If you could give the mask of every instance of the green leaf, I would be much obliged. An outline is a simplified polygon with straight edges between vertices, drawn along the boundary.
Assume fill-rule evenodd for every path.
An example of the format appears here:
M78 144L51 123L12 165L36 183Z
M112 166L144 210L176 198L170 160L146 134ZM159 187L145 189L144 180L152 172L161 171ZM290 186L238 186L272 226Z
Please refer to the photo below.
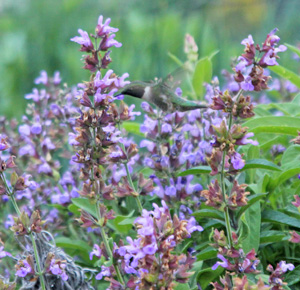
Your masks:
M290 169L291 168L299 167L300 161L300 145L294 145L290 147L284 152L281 160L282 168Z
M286 236L282 231L268 230L266 231L262 231L261 234L260 240L260 244L266 244L279 242L283 240Z
M68 210L74 214L79 215L80 214L79 207L74 204L70 204L68 207Z
M276 66L272 66L268 67L269 69L277 74L282 77L288 80L298 87L299 89L300 87L300 78L297 74L292 71L289 70L282 66L278 65Z
M250 250L254 248L256 252L257 252L259 245L260 238L261 212L260 202L258 201L255 203L245 211L244 215L244 222L248 225L249 229L249 233L244 239L242 242L242 246L245 253L249 252Z
M104 262L103 265L107 267L108 267L112 266L113 262L113 259L109 259L109 260Z
M211 168L208 166L199 166L197 167L191 168L182 172L177 175L180 176L184 176L191 175L204 174L202 173L206 174L211 172Z
M216 50L214 51L208 56L209 60L212 60L216 54L217 55L220 51L221 50Z
M272 116L273 117L260 117L252 119L244 123L243 125L249 128L249 131L256 133L269 133L284 134L296 136L298 131L300 127L300 118L295 117L277 116L276 117Z
M65 248L73 249L85 252L89 252L92 251L92 247L88 244L85 242L81 240L75 240L70 238L64 237L59 237L55 239L55 241L56 245L60 247Z
M261 104L256 107L258 107L267 110L275 109L289 116L289 115L294 116L300 113L300 108L299 104L293 103L271 103L269 104Z
M97 211L96 204L90 202L90 200L85 198L71 198L73 204L74 204L78 207L84 210L92 215L96 218L97 218Z
M255 169L264 169L276 171L281 171L281 168L275 164L267 160L263 159L254 159L250 160L247 160L245 166L240 170Z
M262 221L265 222L272 222L278 224L282 224L295 227L299 229L300 229L300 224L299 220L293 217L291 217L281 212L273 210L264 210L262 214Z
M261 199L265 197L266 197L267 194L265 193L261 193L259 194L251 195L248 199L247 205L243 206L239 211L237 215L237 218L240 218L243 213L250 207L255 203Z
M298 93L294 98L291 103L294 104L292 103L300 105L300 93Z
M269 183L267 187L267 189L269 192L273 192L276 188L284 182L291 178L296 176L296 175L300 174L300 167L296 167L298 168L294 168L288 169L282 173L276 178L273 178Z
M192 80L192 84L195 92L201 99L203 99L204 93L204 83L208 83L211 81L212 75L212 63L209 57L204 57L197 62Z
M202 270L198 273L197 280L200 284L201 288L204 289L212 282L216 280L224 271L224 267L223 269L220 265L216 270L212 270L211 268L207 268Z
M293 285L299 282L300 280L300 265L299 265L292 271L288 272L287 276L286 274L285 282L287 282L289 286Z
M138 136L145 137L145 135L144 134L140 132L140 123L135 122L131 121L126 121L122 123L122 127L129 133L130 133L134 134Z
M197 261L206 260L211 259L217 257L217 253L216 249L213 249L215 248L208 246L210 247L208 247L200 252L197 256Z
M135 210L131 211L129 215L125 216L116 216L115 219L108 221L108 223L113 225L116 231L117 231L122 234L128 234L131 228L132 230L134 220L138 217L132 217L135 211L133 211Z
M183 283L178 283L175 287L174 289L177 290L190 290L189 284L188 283L182 284Z
M192 214L197 218L213 218L224 221L224 216L220 211L213 209L202 209L197 211L196 211Z
M241 243L249 236L250 230L249 225L247 223L246 218L244 213L239 220L238 232L239 242Z
M184 64L178 57L170 52L168 52L168 56L177 64L180 66L183 66Z
M285 43L285 47L286 46L300 57L300 51L298 47Z

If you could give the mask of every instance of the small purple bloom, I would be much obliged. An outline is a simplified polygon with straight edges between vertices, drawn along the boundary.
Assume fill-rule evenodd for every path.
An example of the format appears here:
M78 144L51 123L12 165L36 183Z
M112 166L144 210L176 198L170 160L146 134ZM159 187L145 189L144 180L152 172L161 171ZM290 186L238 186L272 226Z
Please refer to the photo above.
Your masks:
M109 19L108 17L103 24L103 17L101 14L98 19L98 24L96 28L97 37L98 36L103 36L112 32L116 32L120 29L111 27L109 25L111 21L110 17Z
M289 263L288 264L284 261L281 261L279 264L279 266L283 273L287 272L287 270L291 271L295 269L295 266L293 264Z
M100 259L102 255L102 252L100 248L97 244L94 244L93 250L94 251L90 252L89 258L90 256L90 260L92 260L94 255Z
M254 89L254 87L251 81L251 77L247 77L241 84L241 88L246 91L253 91Z
M23 264L20 268L20 266L18 263L19 268L16 272L16 274L15 275L23 278L24 277L28 274L32 272L33 270L29 264L26 260L22 260L22 264Z
M47 85L48 83L48 79L47 72L43 70L43 72L42 70L39 77L35 79L34 83L37 84L42 84Z
M199 225L197 223L194 217L192 217L188 220L187 229L190 234L194 232L195 231L203 231L204 229Z
M219 266L224 267L222 268L227 268L228 266L228 261L223 255L219 254L216 256L223 261L221 262L219 261L212 266L212 270L216 270L218 267Z
M79 44L83 46L84 48L84 50L89 51L93 49L93 45L87 32L80 29L78 29L78 33L82 36L76 36L70 39L70 40Z
M239 153L235 152L231 157L231 161L232 165L235 170L239 170L243 168L245 164L245 161L244 161Z
M8 256L11 257L13 256L8 252L4 251L4 246L0 246L0 259L1 259Z
M60 73L61 72L58 71L54 72L54 74L53 81L54 85L59 85L61 81L60 74Z
M104 276L109 276L107 277L111 276L111 274L109 268L110 267L105 267L103 264L101 267L101 272L96 275L95 279L97 280L101 280Z

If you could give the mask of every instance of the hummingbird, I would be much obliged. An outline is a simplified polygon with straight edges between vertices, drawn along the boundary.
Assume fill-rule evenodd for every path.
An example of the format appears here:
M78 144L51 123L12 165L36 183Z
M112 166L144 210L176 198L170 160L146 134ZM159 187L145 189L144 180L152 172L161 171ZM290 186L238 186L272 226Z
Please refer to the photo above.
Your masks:
M165 81L160 79L153 82L134 81L124 87L118 92L116 96L121 95L127 95L145 100L146 101L153 104L165 112L171 113L176 111L180 111L182 112L191 110L208 108L208 106L204 104L199 104L195 102L185 99L176 94L174 89Z

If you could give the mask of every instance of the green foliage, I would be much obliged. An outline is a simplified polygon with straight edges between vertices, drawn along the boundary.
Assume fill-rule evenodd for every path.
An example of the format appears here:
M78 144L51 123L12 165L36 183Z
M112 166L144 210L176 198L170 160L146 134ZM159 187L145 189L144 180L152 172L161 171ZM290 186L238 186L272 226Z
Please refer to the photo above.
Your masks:
M300 77L295 73L284 67L280 65L275 66L271 67L270 66L270 70L274 72L279 75L279 76L288 80L294 84L299 88L300 88Z

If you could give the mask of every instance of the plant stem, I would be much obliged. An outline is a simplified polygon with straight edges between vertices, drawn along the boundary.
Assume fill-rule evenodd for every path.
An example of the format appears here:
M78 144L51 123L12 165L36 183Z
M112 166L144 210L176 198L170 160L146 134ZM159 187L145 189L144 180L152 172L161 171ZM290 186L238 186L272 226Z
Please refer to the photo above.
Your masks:
M226 226L226 229L228 237L229 245L231 249L233 245L231 226L230 223L229 211L227 205L227 203L224 209L224 214ZM222 159L221 179L221 186L224 202L226 199L226 195L225 180L225 162L226 152L224 149Z
M38 270L39 273L36 274L38 274L40 278L41 286L42 290L46 290L44 278L40 263L39 256L36 244L34 235L32 234L34 233L30 233L30 235L34 251L34 253Z
M128 158L127 156L127 160L123 163L125 167L128 181L131 187L136 194L136 190L131 177L128 166ZM140 200L138 195L133 197L135 198L139 211L139 213L142 214L143 208L143 207ZM126 155L126 150L124 144L121 142L119 142L119 145ZM121 126L119 121L118 125L118 129L121 130Z
M233 241L231 227L230 222L229 209L227 205L227 203L224 209L224 213L226 226L226 228L230 248L233 247ZM226 202L226 195L225 176L225 166L226 150L223 151L222 159L221 178L221 187L224 201ZM233 116L232 112L230 112L229 117L228 127L227 136L228 136L230 130L232 125L233 120ZM242 89L241 89L236 96L235 104L236 103L237 103L243 91Z
M123 285L125 285L125 283L118 266L115 262L114 260L112 251L109 245L108 238L106 234L103 226L99 225L101 233L101 236L104 243L105 249L108 255L114 266L114 268L116 272L118 281ZM97 201L97 212L98 220L101 220L99 204L99 201Z
M42 290L46 290L44 277L41 268L39 256L35 240L34 236L32 232L30 232L29 236L30 236L32 243L35 258L38 270L38 273L35 273L39 276ZM5 187L10 198L14 208L19 218L20 218L21 214L21 212L14 197L13 192L9 186L8 185L4 174L2 172L1 174L1 178L4 183Z

